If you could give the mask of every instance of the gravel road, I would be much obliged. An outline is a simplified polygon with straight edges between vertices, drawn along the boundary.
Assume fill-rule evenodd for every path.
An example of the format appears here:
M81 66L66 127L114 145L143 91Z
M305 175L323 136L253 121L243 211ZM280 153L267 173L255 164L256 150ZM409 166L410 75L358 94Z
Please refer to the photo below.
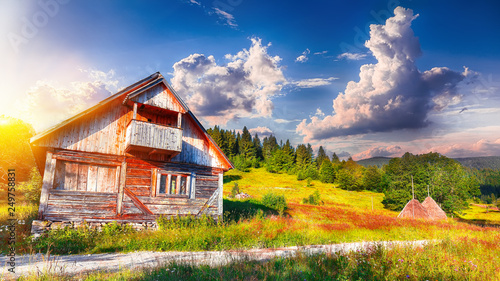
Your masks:
M384 247L389 248L396 245L407 246L421 246L434 241L422 240L416 241L365 242L322 245L299 246L280 248L222 251L184 252L157 252L145 251L125 253L79 255L55 255L49 256L40 254L16 256L15 274L8 272L7 257L4 255L0 256L2 267L0 273L0 279L13 279L23 275L49 273L74 275L80 273L91 271L116 271L126 268L132 269L137 268L154 267L167 264L174 261L195 264L203 264L213 266L223 265L233 261L244 259L265 261L275 257L288 257L293 256L300 252L307 254L334 253L361 250L380 244Z

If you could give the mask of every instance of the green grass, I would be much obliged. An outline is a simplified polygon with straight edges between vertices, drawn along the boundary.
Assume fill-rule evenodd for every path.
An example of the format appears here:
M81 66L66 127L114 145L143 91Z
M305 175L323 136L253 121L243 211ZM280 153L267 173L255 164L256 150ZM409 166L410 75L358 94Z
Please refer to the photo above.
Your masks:
M468 209L464 210L463 213L458 215L462 220L477 224L486 225L493 225L500 226L500 211L492 205L481 205L471 204Z
M132 271L127 269L116 273L94 273L75 276L65 276L47 275L37 276L38 280L184 280L500 280L500 263L496 260L500 254L500 250L497 245L500 234L495 235L484 235L479 238L465 238L453 240L446 238L441 242L414 248L397 246L391 249L385 249L380 246L375 246L366 250L353 252L335 254L329 253L314 255L299 254L290 258L274 258L265 262L247 260L235 262L219 267L198 266L176 263L145 269ZM20 280L35 280L34 276Z

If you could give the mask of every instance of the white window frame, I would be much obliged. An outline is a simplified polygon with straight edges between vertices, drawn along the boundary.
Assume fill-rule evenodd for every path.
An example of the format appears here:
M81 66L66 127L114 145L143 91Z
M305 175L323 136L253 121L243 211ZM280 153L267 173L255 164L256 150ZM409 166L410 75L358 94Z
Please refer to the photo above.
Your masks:
M157 174L156 183L156 187L155 196L160 197L186 197L190 199L195 199L196 174L192 173L184 173L158 170ZM179 188L180 182L182 177L186 177L186 194L179 194ZM166 180L165 193L160 193L160 189L161 179L162 176L166 176ZM171 193L171 187L172 177L176 177L176 194Z

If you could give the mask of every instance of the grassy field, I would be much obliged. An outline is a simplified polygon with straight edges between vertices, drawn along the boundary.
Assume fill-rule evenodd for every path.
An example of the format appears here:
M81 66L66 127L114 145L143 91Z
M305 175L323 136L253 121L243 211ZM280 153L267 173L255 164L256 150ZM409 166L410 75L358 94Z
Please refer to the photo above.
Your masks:
M323 274L333 280L371 279L376 280L400 280L408 275L410 280L441 279L462 280L464 276L470 276L472 280L498 280L500 248L500 228L480 227L462 221L498 223L498 211L488 211L478 206L472 206L461 215L460 220L450 218L446 221L429 221L406 219L397 219L397 213L383 209L381 193L346 191L318 181L297 181L294 175L268 173L262 167L245 173L235 170L226 173L224 181L224 223L215 223L209 220L191 222L184 220L171 223L156 232L146 231L136 232L129 228L112 225L100 232L87 228L76 230L67 229L55 231L35 243L28 242L29 222L36 214L36 207L30 206L19 207L18 218L28 223L19 229L17 253L48 252L62 254L115 252L126 252L140 250L166 251L171 250L191 251L241 249L364 241L439 239L445 242L411 252L406 248L352 254L280 259L257 265L252 262L242 263L213 269L180 265L170 265L152 270L89 275L81 279L100 280L108 277L117 280L179 280L181 271L188 280L213 279L229 279L272 280L279 278L289 280L321 280L316 274ZM289 206L282 217L276 211L263 205L261 199L268 192L285 196ZM241 201L228 198L235 183L241 191L251 195L251 199ZM319 192L321 205L304 204L302 199ZM5 225L6 217L3 204L0 215L1 223ZM429 271L431 275L421 275ZM57 277L49 276L47 280Z

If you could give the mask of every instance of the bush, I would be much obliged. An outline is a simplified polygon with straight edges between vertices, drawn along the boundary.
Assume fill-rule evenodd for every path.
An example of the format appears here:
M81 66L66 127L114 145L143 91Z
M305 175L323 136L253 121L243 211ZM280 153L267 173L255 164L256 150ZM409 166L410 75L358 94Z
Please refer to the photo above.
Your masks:
M33 167L30 174L30 178L28 181L20 183L18 186L18 190L22 193L23 193L26 201L32 204L37 205L39 204L41 192L42 184L43 184L42 179L36 167Z
M317 180L319 178L319 174L317 169L316 169L315 165L314 165L311 164L304 167L300 170L298 171L297 176L297 180L301 181L302 180L309 178L313 180Z
M239 186L238 188L238 183L235 183L235 184L232 189L231 192L231 197L233 198L238 194L240 193Z
M304 197L302 201L303 203L304 204L319 205L323 204L323 201L321 201L320 196L320 194L318 190L317 190L312 194L308 196L310 197L305 198Z
M252 167L252 161L244 156L242 155L237 155L231 159L236 169L241 171L244 172L248 172L250 167Z
M277 195L271 192L266 194L265 194L262 199L262 204L267 207L276 210L282 216L287 207L286 198L282 195Z
M191 216L170 216L172 217L160 216L156 221L160 230L173 229L193 228L200 227L212 226L217 225L216 221L211 217L204 214L200 217Z

